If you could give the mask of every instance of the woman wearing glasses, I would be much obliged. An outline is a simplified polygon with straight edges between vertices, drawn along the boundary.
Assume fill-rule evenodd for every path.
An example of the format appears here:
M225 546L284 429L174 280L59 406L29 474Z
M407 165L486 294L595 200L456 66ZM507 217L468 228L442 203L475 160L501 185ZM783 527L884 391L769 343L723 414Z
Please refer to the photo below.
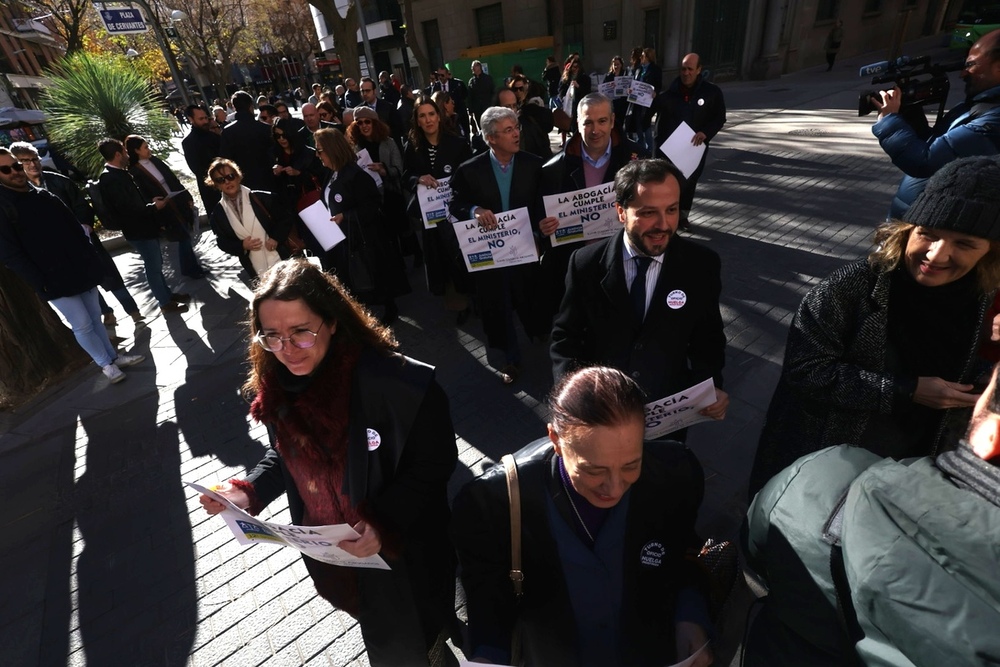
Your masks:
M399 354L394 335L349 295L338 280L300 259L280 263L261 278L251 305L250 375L244 389L252 398L251 415L268 427L272 448L244 480L231 480L220 492L233 502L254 514L285 493L294 525L351 524L361 537L337 545L357 558L379 553L391 567L390 571L333 566L302 557L319 595L358 619L372 666L444 665L446 622L454 616L454 557L447 534L449 518L446 487L458 457L446 394L435 381L433 368ZM202 495L201 502L210 514L221 512L224 506Z
M253 191L242 185L242 172L235 162L221 158L213 161L209 168L206 184L222 192L222 198L210 215L210 223L220 249L237 257L252 279L290 255L286 242L292 223L287 209L277 205L271 193L263 191Z
M293 118L277 118L272 128L272 136L274 140L276 160L273 170L275 178L275 193L278 197L280 204L293 211L301 210L318 199L320 184L324 176L322 163L317 156L314 148L306 144L302 135L298 133Z

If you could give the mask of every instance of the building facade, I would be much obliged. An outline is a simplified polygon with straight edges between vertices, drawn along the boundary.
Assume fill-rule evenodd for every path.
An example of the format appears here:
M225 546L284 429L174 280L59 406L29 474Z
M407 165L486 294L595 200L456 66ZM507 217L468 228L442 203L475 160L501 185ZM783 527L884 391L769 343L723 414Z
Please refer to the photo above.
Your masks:
M48 81L42 74L44 69L55 63L64 54L60 42L42 22L31 15L21 12L15 3L0 3L0 107L13 106L37 110L39 95Z

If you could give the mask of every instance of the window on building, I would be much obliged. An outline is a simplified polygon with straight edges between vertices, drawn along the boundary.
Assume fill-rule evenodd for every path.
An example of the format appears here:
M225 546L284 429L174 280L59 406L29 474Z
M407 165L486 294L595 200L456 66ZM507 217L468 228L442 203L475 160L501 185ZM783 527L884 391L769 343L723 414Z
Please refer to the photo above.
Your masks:
M574 45L574 48L581 48L584 41L584 20L583 15L584 11L583 0L564 0L563 11L564 26L563 29L563 41L564 45Z
M429 62L432 70L444 66L443 52L438 24L438 20L431 20L422 22L424 36Z
M651 9L645 11L644 20L644 35L643 46L654 49L658 59L661 58L660 39L660 9Z
M505 41L503 22L502 5L499 3L475 9L478 37L480 46L500 43Z
M819 0L817 8L817 12L815 20L817 22L831 21L839 17L840 8L840 4L839 0Z

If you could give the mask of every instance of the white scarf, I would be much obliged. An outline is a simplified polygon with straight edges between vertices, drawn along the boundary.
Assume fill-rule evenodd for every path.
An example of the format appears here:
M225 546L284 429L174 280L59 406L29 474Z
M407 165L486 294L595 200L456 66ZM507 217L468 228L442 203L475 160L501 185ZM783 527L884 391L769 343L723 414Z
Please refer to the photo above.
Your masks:
M241 241L249 237L260 239L264 243L259 250L248 251L249 260L258 276L262 274L281 260L276 250L266 250L266 243L269 238L263 226L256 216L250 201L250 188L241 185L240 191L242 216L240 216L228 197L223 194L222 201L226 215L235 234Z

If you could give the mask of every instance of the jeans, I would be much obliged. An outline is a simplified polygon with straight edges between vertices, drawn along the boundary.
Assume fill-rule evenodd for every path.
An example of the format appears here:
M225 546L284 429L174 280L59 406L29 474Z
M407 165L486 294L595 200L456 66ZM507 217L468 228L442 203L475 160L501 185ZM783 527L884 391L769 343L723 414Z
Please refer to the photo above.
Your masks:
M139 254L143 261L145 277L152 293L160 306L163 307L169 304L171 300L171 292L162 273L162 266L163 260L159 239L136 239L129 241Z
M117 352L110 342L103 324L98 298L97 288L95 287L87 291L76 295L53 299L48 302L69 322L75 338L79 344L98 365L102 368L112 363L117 356Z
M204 272L200 266L193 248L190 236L186 234L177 242L178 262L181 274L190 277L198 277Z
M139 312L138 306L126 288L122 287L111 291L128 315ZM99 303L102 313L112 313L113 309L109 306L101 293L98 292Z

